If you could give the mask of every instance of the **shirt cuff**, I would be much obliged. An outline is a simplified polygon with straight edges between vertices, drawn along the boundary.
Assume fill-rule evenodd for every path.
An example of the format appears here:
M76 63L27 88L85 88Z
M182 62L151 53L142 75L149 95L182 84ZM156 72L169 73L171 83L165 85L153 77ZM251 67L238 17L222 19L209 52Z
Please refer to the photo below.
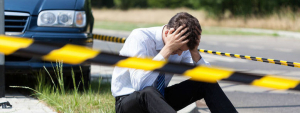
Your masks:
M205 65L210 66L210 63L204 60L203 57L194 65Z
M158 54L151 60L161 61L165 61L164 57L160 54Z

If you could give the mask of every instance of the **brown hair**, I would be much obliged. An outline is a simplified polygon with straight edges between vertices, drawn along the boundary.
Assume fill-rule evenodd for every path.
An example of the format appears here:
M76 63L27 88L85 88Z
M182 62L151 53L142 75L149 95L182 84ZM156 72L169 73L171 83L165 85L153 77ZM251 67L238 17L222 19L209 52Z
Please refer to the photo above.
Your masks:
M181 35L183 36L188 33L190 32L191 34L184 40L189 39L189 43L188 41L187 45L189 48L190 49L194 49L197 42L196 40L198 39L198 35L200 34L202 34L197 31L196 26L201 32L202 30L198 20L193 16L185 12L181 12L172 17L168 23L167 27L168 29L173 28L176 30L176 29L185 24L188 29L185 34Z

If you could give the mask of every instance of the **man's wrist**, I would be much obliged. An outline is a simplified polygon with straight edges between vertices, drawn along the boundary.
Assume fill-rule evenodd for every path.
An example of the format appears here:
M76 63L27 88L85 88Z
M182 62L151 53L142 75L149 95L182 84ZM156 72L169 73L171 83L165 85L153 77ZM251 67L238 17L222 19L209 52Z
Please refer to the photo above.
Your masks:
M190 52L197 53L199 52L198 49L192 49L194 50L190 50Z
M161 51L158 53L160 54L166 59L168 59L170 55L171 55L173 51L167 47L165 47L167 46L163 47Z
M194 50L190 51L192 58L195 62L199 62L197 61L201 60L202 56L200 54L198 50Z

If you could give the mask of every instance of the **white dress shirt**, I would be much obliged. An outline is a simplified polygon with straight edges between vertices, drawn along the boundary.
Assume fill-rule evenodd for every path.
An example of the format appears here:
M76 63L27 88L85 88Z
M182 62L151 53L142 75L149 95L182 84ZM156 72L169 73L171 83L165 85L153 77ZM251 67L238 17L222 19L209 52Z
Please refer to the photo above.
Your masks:
M133 57L139 57L143 58L148 57L152 57L153 59L158 61L165 60L163 56L159 54L160 50L165 46L162 39L162 34L164 26L161 27L141 28L133 30L129 36L126 40L123 47L120 52L120 55L124 56ZM148 86L153 86L160 72L146 71L137 69L133 69L125 68L115 67L113 72L111 86L112 95L115 97L118 96L127 95L132 93L135 91L139 91L143 89ZM170 55L168 61L172 62L181 63L185 63L193 65L200 65L198 64L211 65L202 58L195 64L193 60L189 51L188 50L183 52L180 56L176 55ZM173 74L166 73L165 80L165 87L168 86Z

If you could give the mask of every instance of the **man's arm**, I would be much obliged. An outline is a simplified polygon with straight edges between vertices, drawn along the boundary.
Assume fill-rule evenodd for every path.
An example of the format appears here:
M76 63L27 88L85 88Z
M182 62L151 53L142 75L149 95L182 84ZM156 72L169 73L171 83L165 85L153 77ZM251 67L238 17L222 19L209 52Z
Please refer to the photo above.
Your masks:
M201 56L198 50L198 47L200 43L201 35L201 30L197 27L195 27L196 29L194 32L197 34L198 38L196 41L197 41L197 43L193 49L191 50L190 48L190 51L192 58L194 62L199 62L197 61L201 60L202 57Z
M198 50L196 51L190 51L192 58L194 62L199 62L197 61L201 60L202 57L201 56Z

